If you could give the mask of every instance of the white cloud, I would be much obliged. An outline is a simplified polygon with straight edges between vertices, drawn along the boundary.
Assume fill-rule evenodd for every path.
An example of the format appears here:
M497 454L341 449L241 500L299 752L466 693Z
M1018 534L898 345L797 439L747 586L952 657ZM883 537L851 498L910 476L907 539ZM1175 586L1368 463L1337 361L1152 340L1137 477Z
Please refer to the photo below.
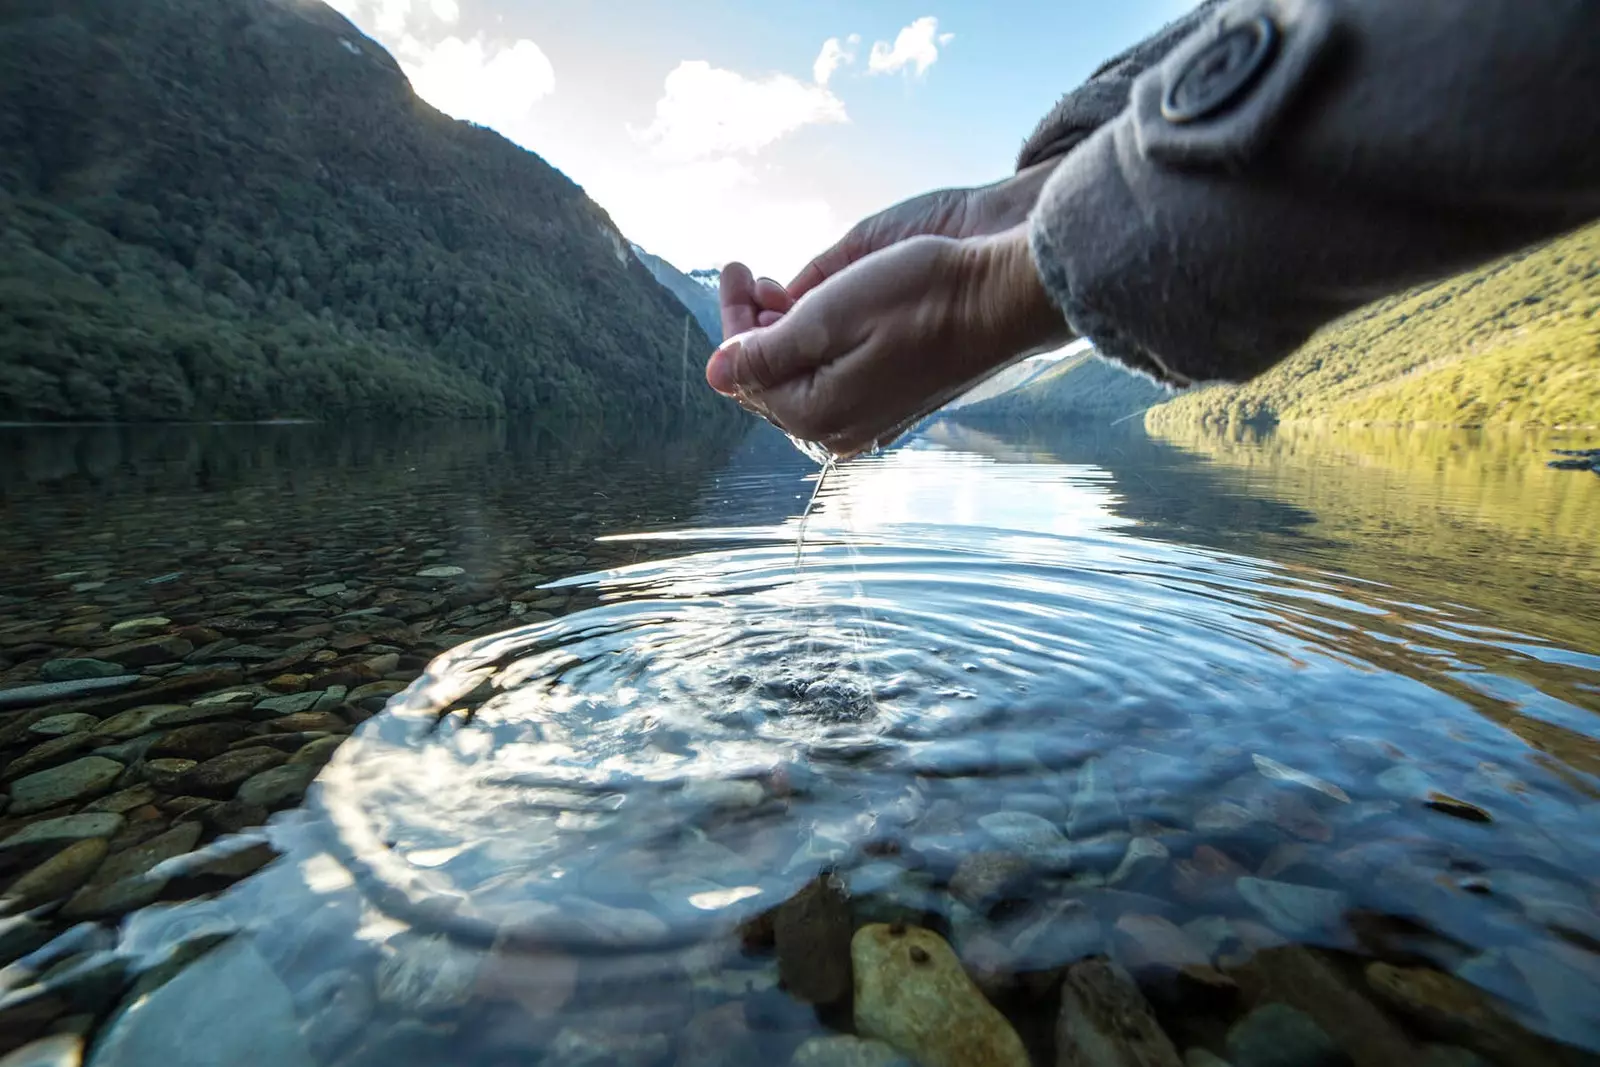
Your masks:
M430 6L434 16L445 23L454 24L460 20L460 9L458 0L431 0Z
M467 40L453 36L428 46L411 37L405 38L395 52L417 95L448 115L503 131L524 119L535 103L555 90L555 74L549 59L533 40L522 39L506 44L488 44L481 38Z
M635 136L651 146L661 158L672 161L688 161L735 153L753 153L805 125L849 122L843 103L823 85L807 84L787 75L775 74L758 80L696 60L681 62L665 79L664 94L656 104L654 121Z
M813 65L813 79L819 85L826 86L833 75L841 65L853 62L860 39L859 35L852 34L842 42L838 37L831 37L825 41Z
M334 9L376 36L398 39L414 29L416 21L427 13L435 19L448 24L455 24L460 18L459 0L326 0Z
M892 46L883 41L874 42L868 58L869 73L879 74L892 73L911 68L916 75L922 75L938 59L939 49L953 40L954 34L937 32L938 20L932 16L923 16L899 31Z

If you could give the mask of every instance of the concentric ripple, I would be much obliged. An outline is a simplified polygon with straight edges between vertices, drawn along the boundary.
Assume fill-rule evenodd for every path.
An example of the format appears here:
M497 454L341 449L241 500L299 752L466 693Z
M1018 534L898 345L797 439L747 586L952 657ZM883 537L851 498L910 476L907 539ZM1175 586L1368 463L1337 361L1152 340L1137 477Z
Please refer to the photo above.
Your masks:
M1228 555L1093 531L1063 534L894 523L856 534L823 525L797 558L792 529L700 531L701 552L566 582L599 587L603 606L458 647L339 751L313 794L366 898L413 927L479 945L509 940L588 954L635 954L703 941L779 904L824 869L839 874L858 896L897 895L959 927L963 905L936 891L966 856L995 847L1028 854L1061 893L1136 892L1178 919L1221 907L1202 885L1186 897L1182 870L1144 879L1130 840L1156 840L1164 852L1218 841L1265 873L1239 906L1308 941L1351 945L1362 913L1401 918L1423 931L1406 950L1453 961L1491 945L1569 943L1600 853L1583 827L1596 810L1581 764L1588 712L1548 695L1600 681L1600 660L1430 609L1387 601L1374 586ZM1517 661L1561 676L1540 690L1492 668Z

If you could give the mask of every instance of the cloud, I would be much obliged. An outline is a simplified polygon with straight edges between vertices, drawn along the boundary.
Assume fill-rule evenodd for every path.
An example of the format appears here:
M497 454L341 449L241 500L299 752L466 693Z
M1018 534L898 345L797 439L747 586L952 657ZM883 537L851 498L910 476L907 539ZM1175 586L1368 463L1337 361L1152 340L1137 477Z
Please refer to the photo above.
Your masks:
M431 0L430 6L434 16L445 23L454 24L459 21L460 11L458 0Z
M813 65L813 78L818 85L826 86L833 75L841 65L853 62L860 39L859 34L852 34L842 42L838 37L831 37L825 41Z
M883 41L874 42L868 58L868 72L875 74L893 73L911 68L919 77L938 60L939 49L953 40L954 34L937 32L938 20L932 16L923 16L899 31L892 46Z
M729 154L753 153L806 125L849 122L843 103L822 84L807 84L789 75L777 74L756 80L732 71L713 67L703 60L683 61L665 77L664 94L657 102L653 122L634 136L651 146L662 159L682 162Z
M460 18L459 0L328 0L331 6L345 16L380 37L401 38L415 27L417 20L427 14L446 24L455 24Z
M537 101L555 91L555 74L549 59L534 41L526 39L492 45L479 38L468 40L453 36L428 46L411 37L403 39L395 52L417 95L450 116L501 130L522 120Z

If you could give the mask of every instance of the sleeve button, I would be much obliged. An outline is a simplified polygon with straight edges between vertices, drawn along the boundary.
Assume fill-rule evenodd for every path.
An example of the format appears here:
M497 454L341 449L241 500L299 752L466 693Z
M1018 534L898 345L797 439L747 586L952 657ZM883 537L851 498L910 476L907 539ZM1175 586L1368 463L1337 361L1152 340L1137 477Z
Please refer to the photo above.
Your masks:
M1279 41L1279 29L1269 17L1263 15L1224 31L1189 60L1168 86L1162 102L1162 116L1172 124L1186 124L1209 118L1227 109L1246 94L1274 59Z

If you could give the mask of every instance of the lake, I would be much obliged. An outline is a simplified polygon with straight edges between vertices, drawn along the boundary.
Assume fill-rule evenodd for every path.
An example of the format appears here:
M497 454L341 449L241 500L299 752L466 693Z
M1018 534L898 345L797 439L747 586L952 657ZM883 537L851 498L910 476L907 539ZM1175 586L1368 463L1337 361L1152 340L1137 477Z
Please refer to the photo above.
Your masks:
M771 428L456 425L0 428L0 780L0 881L13 903L0 935L0 1051L52 1034L58 1058L85 1044L89 1064L460 1065L1011 1064L1595 1064L1600 1054L1600 477L1545 467L1550 448L1594 446L1581 435L1299 428L1153 439L1137 426L1067 429L945 420L826 477Z

